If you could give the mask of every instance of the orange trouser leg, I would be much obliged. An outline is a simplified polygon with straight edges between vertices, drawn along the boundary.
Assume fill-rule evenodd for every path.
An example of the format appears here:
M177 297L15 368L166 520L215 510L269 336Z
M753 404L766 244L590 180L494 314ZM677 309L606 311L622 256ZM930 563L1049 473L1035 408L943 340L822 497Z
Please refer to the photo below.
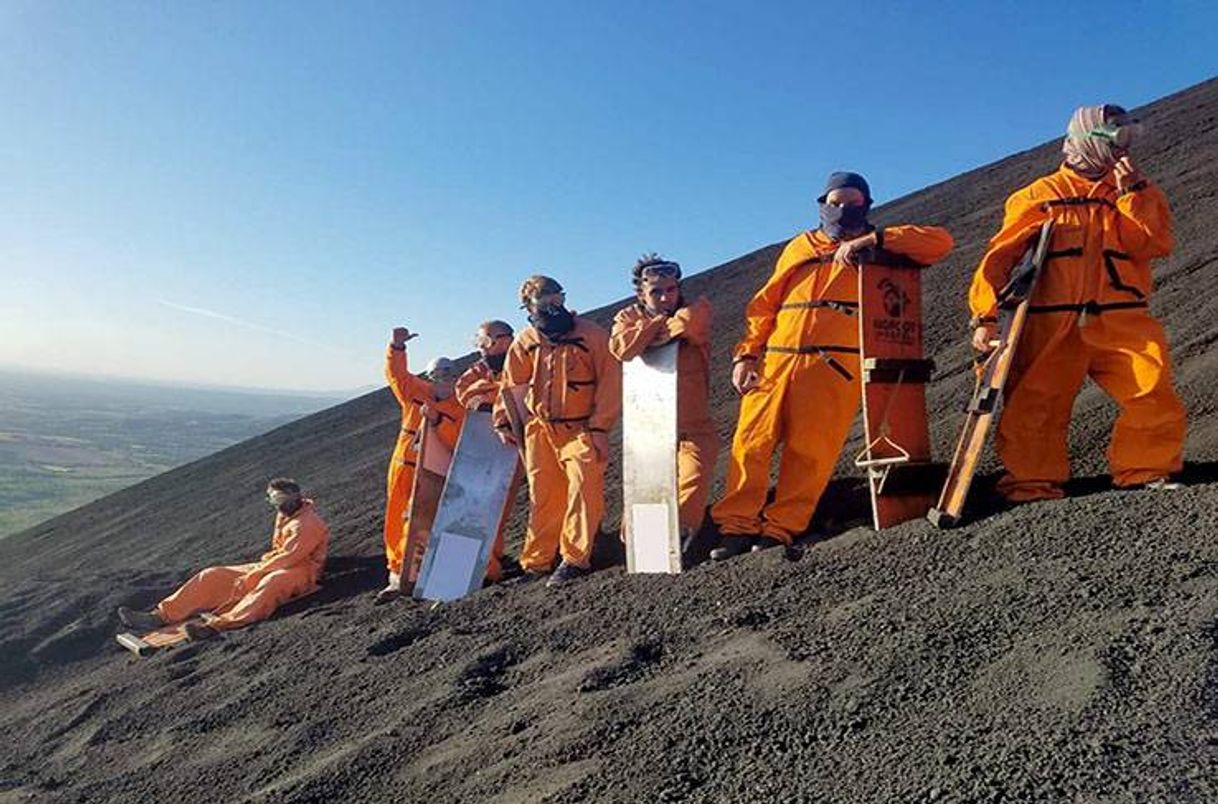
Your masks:
M393 573L400 573L405 549L409 502L413 486L415 465L415 453L409 453L403 456L396 452L391 460L387 481L387 496L383 534L388 570Z
M1086 376L1088 360L1086 347L1080 336L1076 316L1053 313L1031 315L1017 351L1004 393L1003 408L996 432L995 447L1006 471L996 487L1003 496L1015 502L1060 498L1063 494L1061 486L1070 476L1068 449L1068 428L1074 400Z
M565 478L565 499L559 548L563 562L588 569L595 539L600 527L604 511L604 481L606 462L597 455L589 433L581 428L559 425L551 430L551 439L557 447L558 460Z
M269 618L277 608L292 599L309 591L313 587L307 569L288 569L271 572L262 577L254 588L221 613L205 618L207 624L220 630L230 630L246 626Z
M521 567L526 571L541 572L551 569L560 542L566 505L566 478L550 435L550 427L535 419L526 423L525 438L525 466L530 502L528 525L520 556Z
M704 519L707 499L719 448L717 433L711 432L686 435L679 441L677 451L677 484L680 528L692 533L700 529Z
M817 504L831 477L839 455L861 402L858 356L842 354L833 357L853 377L849 380L822 360L817 360L790 375L786 398L782 411L784 439L774 500L763 509L761 533L788 544L808 527Z
M165 622L170 624L185 621L197 613L216 609L232 601L235 593L235 584L245 573L255 568L256 564L211 567L198 572L176 591L158 604L156 611Z
M1133 486L1180 471L1186 427L1186 412L1173 387L1173 375L1168 345L1161 325L1149 315L1140 311L1105 314L1081 333L1091 346L1091 376L1121 407L1115 424L1108 456L1114 483L1119 486Z
M809 362L805 356L767 355L763 364L761 386L741 397L738 420L733 439L724 496L711 510L711 515L723 535L751 535L761 533L761 513L769 487L772 457L783 435L782 407L790 374L795 367Z

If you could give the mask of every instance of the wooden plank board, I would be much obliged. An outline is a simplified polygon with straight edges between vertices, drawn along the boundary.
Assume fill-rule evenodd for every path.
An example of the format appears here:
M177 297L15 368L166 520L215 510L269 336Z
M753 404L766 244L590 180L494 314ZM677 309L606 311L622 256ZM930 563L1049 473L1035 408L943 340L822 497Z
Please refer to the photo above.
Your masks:
M935 488L922 481L932 462L925 399L925 385L934 366L923 358L923 332L921 274L925 267L881 249L874 249L864 260L859 272L859 322L865 447L855 462L867 471L875 529L882 529L925 516L935 499Z
M418 454L409 508L409 516L404 553L402 582L404 590L417 581L429 539L452 456L447 446L442 442L429 422L424 421L420 429Z
M973 395L965 412L965 421L953 455L947 478L935 506L928 513L928 518L938 528L951 528L959 522L993 420L999 410L1002 394L1023 333L1030 301L1052 240L1053 220L1049 219L1042 226L1036 238L1011 272L1011 278L1000 293L996 338L981 367Z

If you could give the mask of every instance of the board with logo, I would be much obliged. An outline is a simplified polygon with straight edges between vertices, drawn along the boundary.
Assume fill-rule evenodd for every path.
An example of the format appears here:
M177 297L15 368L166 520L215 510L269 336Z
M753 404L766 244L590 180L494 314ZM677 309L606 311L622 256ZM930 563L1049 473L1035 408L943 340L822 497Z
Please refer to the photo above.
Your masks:
M942 471L932 463L924 388L933 370L933 362L923 357L923 334L921 273L927 267L884 249L874 249L864 260L859 272L859 312L864 448L854 461L867 472L875 528L881 529L925 516L935 502Z

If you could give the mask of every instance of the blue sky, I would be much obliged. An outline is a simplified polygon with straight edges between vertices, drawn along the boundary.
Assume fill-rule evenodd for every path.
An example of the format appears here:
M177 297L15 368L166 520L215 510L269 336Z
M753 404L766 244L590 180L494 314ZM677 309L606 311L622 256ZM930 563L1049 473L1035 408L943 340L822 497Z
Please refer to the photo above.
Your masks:
M863 171L883 201L1057 136L1075 105L1110 101L1136 106L1211 77L1218 61L1218 11L1213 3L942 3L346 2L72 3L2 0L0 21L0 364L198 383L292 389L343 389L379 383L383 346L393 324L405 324L422 334L411 346L416 367L436 353L463 354L478 320L494 316L521 323L514 296L522 277L537 271L558 277L575 309L590 309L628 294L627 271L639 252L657 250L697 272L815 224L814 197L829 170Z

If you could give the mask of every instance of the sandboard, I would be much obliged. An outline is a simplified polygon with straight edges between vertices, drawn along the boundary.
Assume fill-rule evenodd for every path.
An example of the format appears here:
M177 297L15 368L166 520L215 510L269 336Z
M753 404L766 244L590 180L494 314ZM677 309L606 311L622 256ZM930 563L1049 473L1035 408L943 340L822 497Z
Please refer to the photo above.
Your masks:
M928 519L938 528L949 528L958 524L993 418L998 412L1003 391L1019 345L1028 312L1028 306L1052 239L1053 219L1048 219L1042 226L1035 240L1012 270L1008 282L998 294L997 338L991 344L992 349L984 358L973 395L966 409L965 422L956 446L946 480L936 506L928 514Z
M417 599L448 601L459 599L481 587L495 542L510 512L521 475L518 449L501 442L493 427L490 412L468 411L464 421L443 488L413 595Z
M138 656L145 657L163 649L169 648L188 640L183 624L169 625L139 636L130 632L123 632L116 635L115 639L123 647Z
M648 350L622 364L623 424L622 464L623 523L628 573L679 573L681 569L681 548L678 515L677 467L677 360L679 344L675 341Z
M875 528L879 530L925 516L935 500L933 469L925 400L925 386L933 370L933 362L923 358L923 334L921 273L925 266L883 249L872 249L859 271L859 336L862 377L862 399L865 447L854 461L867 472Z
M452 457L450 450L441 440L430 423L424 420L420 428L416 467L409 506L409 515L403 559L403 571L402 582L404 586L416 583L426 549Z
M184 622L163 627L141 635L137 635L131 632L122 632L116 635L115 639L121 646L138 656L145 657L164 649L169 649L188 640ZM321 587L317 586L280 603L278 609L315 594ZM237 595L218 609L213 610L213 613L220 613L236 605L245 594ZM203 622L203 618L195 617L187 621Z

